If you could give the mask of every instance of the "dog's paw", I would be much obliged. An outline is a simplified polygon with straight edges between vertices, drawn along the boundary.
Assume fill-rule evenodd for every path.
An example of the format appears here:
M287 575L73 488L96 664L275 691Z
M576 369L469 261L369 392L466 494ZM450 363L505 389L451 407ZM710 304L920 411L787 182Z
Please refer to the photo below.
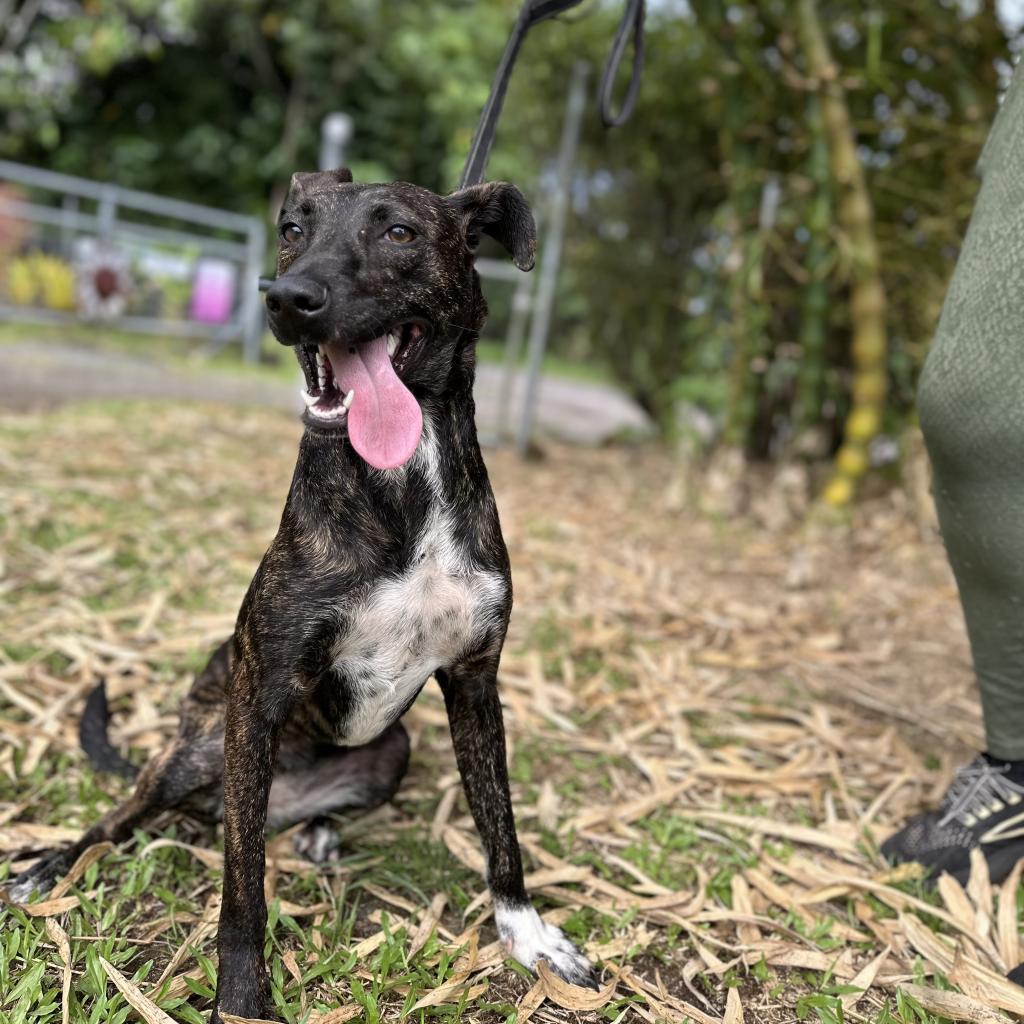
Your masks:
M18 875L0 884L7 900L13 903L27 903L35 892L44 895L49 892L61 871L63 864L59 851L42 856L34 865Z
M293 837L292 841L294 850L298 855L318 864L323 864L339 860L340 855L340 842L336 829L325 819L317 819L309 823Z
M39 887L36 879L31 876L28 871L8 880L0 886L7 900L13 903L27 903L32 895Z
M228 1015L228 1019L247 1021L251 1020L256 1021L273 1023L283 1021L283 1018L272 1011L268 1010L262 1010L255 1016L247 1014L232 1014L229 1010L224 1010L223 1013ZM209 1019L209 1024L226 1024L225 1019L219 1007L215 1006Z
M237 965L234 969L228 968L219 981L214 1007L208 1024L226 1024L225 1016L246 1020L279 1022L283 1019L274 1009L269 975L260 968L239 973Z
M209 1024L227 1024L223 1014L227 1014L229 1020L268 1022L270 1024L283 1021L283 1018L272 1011L267 1009L261 1010L255 1014L235 1014L228 1010L221 1011L219 1006L215 1006L209 1019Z
M596 971L585 957L560 929L542 920L532 906L507 907L499 905L494 912L500 939L509 955L534 972L539 959L546 961L552 972L570 984L595 990L599 988Z

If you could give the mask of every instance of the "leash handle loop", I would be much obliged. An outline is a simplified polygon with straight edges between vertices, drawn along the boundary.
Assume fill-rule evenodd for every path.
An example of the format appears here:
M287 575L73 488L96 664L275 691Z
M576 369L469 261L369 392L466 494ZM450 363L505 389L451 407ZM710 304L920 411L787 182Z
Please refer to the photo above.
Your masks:
M643 28L645 12L645 0L627 0L626 8L616 33L599 85L599 105L602 122L606 128L618 127L625 123L632 115L639 92L644 58L644 39ZM612 95L617 74L630 34L633 39L633 58L629 84L618 113L612 112Z
M525 36L532 26L578 5L583 0L525 0L516 20L495 74L487 101L480 116L458 186L462 188L481 183L484 179L486 168L512 70ZM639 91L644 52L643 27L645 8L644 0L626 0L626 9L617 31L600 83L599 100L602 122L607 127L621 126L632 114ZM631 34L633 39L633 61L630 81L619 113L612 112L613 85Z

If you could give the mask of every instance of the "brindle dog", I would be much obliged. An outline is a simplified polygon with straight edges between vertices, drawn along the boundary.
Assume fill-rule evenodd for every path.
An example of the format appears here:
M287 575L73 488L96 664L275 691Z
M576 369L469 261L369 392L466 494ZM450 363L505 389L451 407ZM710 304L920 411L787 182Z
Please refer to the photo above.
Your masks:
M263 949L266 920L264 832L342 808L373 808L392 797L408 765L408 739L400 719L433 673L444 695L458 768L484 848L497 928L511 955L531 969L541 958L569 982L597 987L592 967L560 931L539 919L526 894L509 790L497 670L512 602L509 561L474 424L475 343L487 313L473 259L482 232L497 238L523 271L533 268L536 237L532 215L519 190L506 183L481 184L444 197L409 184L354 184L347 170L295 175L281 214L278 277L266 296L271 329L282 343L294 348L306 379L306 427L279 529L248 590L232 638L218 648L184 700L177 739L142 770L133 796L67 849L51 853L7 887L15 898L49 886L90 843L123 840L143 818L172 807L223 815L225 867L218 945L220 967L214 1023L222 1012L261 1018L272 1012ZM97 759L116 769L120 764L104 737L105 697L91 700L82 738Z

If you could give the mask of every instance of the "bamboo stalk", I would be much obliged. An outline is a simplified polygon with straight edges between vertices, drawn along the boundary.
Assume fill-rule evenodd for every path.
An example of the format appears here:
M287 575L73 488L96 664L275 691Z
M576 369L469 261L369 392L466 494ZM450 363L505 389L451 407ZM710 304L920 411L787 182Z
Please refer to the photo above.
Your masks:
M886 297L880 271L880 258L875 234L873 208L855 146L851 121L838 71L831 57L815 0L798 0L798 30L810 78L815 82L820 98L832 172L838 196L836 218L847 239L852 255L849 309L852 334L851 351L854 370L851 408L844 426L844 439L836 458L832 477L822 494L826 503L840 507L849 503L868 467L868 445L881 427L888 387L887 366Z
M723 266L725 275L724 290L729 315L726 335L728 342L728 395L724 439L728 445L749 450L760 401L764 375L752 371L764 350L766 317L763 310L762 267L765 244L756 224L760 189L758 178L763 167L757 141L749 134L748 77L741 32L729 23L723 5L702 0L693 4L709 45L723 73L720 82L722 104L719 119L720 170L728 195L716 217L717 225L732 241Z
M757 359L763 354L765 323L762 266L764 251L764 237L757 228L744 228L743 221L748 217L747 208L756 209L750 196L739 196L736 202L736 270L731 274L729 284L733 351L729 369L730 383L730 402L726 436L729 442L747 448L751 445L751 432L756 420L764 375L753 372Z
M815 94L808 98L806 118L811 137L807 161L808 175L815 186L809 207L807 224L810 235L804 264L809 278L803 292L799 340L801 352L794 417L794 424L798 434L815 427L821 419L825 370L825 354L827 337L829 288L827 280L831 247L830 231L832 211L828 143L825 134L820 101Z

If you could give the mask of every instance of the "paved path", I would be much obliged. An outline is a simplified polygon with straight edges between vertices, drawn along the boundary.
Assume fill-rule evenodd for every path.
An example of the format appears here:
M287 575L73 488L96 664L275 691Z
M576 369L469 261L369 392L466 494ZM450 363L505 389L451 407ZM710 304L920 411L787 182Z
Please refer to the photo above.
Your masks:
M137 398L184 399L264 406L300 410L298 370L295 385L242 372L235 376L222 365L211 371L163 362L159 358L49 342L27 342L0 343L0 409L37 410L84 399L132 399ZM537 435L578 443L597 444L625 431L644 433L651 431L650 421L639 407L621 392L607 385L549 377L542 380L537 412ZM483 437L494 437L502 380L501 367L483 363L479 368L475 395L479 428ZM520 371L514 379L512 403L514 428L525 388L525 376Z

